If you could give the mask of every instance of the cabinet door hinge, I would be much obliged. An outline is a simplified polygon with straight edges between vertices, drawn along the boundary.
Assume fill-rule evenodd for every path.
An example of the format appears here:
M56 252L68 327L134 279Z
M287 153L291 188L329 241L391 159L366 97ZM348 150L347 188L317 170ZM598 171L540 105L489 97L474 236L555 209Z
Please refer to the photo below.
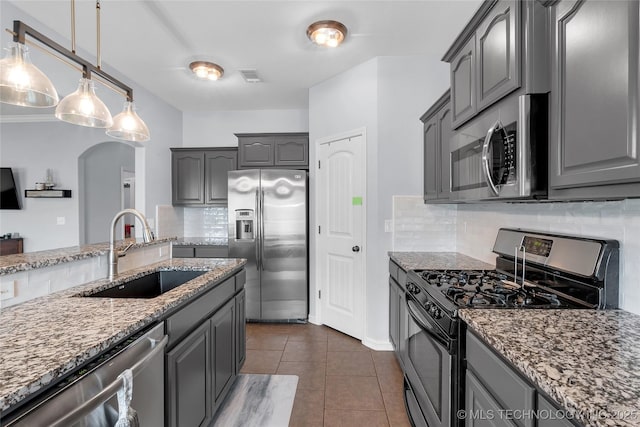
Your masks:
M318 293L318 298L321 299L321 290L319 290Z
M321 226L318 226L318 234L321 234Z
M318 167L320 170L321 166L321 162L319 159L318 163Z

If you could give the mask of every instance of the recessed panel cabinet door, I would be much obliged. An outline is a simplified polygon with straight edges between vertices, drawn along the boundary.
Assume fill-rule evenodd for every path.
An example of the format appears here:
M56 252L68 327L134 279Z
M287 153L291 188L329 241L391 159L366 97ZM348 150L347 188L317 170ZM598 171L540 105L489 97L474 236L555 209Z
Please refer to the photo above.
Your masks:
M203 204L205 195L204 189L205 165L205 157L203 152L189 151L183 152L172 152L172 203L176 205Z
M170 351L166 354L167 372L167 388L168 400L166 404L168 427L190 427L207 426L211 420L213 399L212 395L210 370L211 364L211 335L209 322L205 322Z
M213 374L212 385L214 393L214 402L216 408L218 407L226 393L222 393L231 385L234 378L236 369L234 345L234 327L235 299L232 299L211 317L211 331L212 337L211 341L212 369Z
M275 141L275 166L288 167L308 167L308 137L301 137L277 137Z
M469 40L453 59L451 63L451 97L453 116L453 127L455 128L474 115L476 111L475 66L475 34Z
M437 198L443 200L448 199L450 194L450 168L451 164L450 155L450 141L452 134L452 120L451 104L447 103L438 114L438 137L437 154L438 158L437 163L438 168L437 191Z
M244 168L257 168L274 165L275 141L270 137L246 137L239 139L239 155L239 167Z
M205 152L206 177L205 186L205 204L218 204L227 206L228 180L227 172L233 170L237 170L237 151L215 151Z
M491 10L476 31L477 75L476 83L477 89L477 109L481 110L520 86L520 1L512 0L500 0Z
M439 160L438 155L439 150L437 149L438 139L437 126L439 124L436 116L424 124L424 200L426 201L436 199L438 198L437 187L438 173L439 169L437 165Z
M638 1L572 1L564 0L554 5L551 10L552 38L553 42L550 162L550 197L553 189L588 187L640 181L640 168L638 139L639 99L638 41L639 5Z
M236 353L235 357L236 361L236 374L239 373L244 363L246 356L246 332L245 295L245 290L243 290L235 297L236 309L235 317L236 315Z

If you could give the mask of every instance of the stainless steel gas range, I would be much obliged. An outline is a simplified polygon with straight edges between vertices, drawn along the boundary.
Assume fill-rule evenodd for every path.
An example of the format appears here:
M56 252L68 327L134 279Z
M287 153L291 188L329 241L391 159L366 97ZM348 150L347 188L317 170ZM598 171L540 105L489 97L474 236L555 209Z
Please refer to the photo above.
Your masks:
M464 323L458 319L458 309L476 309L488 308L509 309L595 309L616 308L618 303L619 243L615 241L503 228L498 231L493 250L497 255L495 270L416 270L408 273L406 298L409 315L409 330L406 346L405 377L405 401L413 426L420 427L461 426L464 422L454 416L464 404Z

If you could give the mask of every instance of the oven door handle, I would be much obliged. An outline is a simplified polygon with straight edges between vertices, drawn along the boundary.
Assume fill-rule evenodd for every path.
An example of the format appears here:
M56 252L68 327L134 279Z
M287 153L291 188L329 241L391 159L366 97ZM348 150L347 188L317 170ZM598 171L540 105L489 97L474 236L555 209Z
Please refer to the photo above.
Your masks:
M419 311L416 304L412 300L407 300L407 308L409 313L418 326L425 332L445 347L450 355L452 350L452 343L449 337L436 326L431 324L431 322L423 315Z
M483 169L484 175L489 187L495 196L499 196L499 192L491 176L491 173L489 165L489 158L488 153L492 138L495 132L503 127L501 122L498 120L489 130L485 139L482 149L482 159Z

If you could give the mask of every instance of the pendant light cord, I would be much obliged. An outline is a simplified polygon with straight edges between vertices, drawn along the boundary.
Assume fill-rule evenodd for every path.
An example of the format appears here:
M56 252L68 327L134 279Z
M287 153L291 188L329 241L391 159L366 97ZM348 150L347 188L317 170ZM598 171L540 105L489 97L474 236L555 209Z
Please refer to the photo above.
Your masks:
M71 50L75 55L76 51L76 35L75 30L76 32L75 19L75 0L71 0Z
M96 0L96 16L97 46L97 68L101 70L101 52L100 48L101 44L101 40L100 13L101 9L100 4L100 0Z

